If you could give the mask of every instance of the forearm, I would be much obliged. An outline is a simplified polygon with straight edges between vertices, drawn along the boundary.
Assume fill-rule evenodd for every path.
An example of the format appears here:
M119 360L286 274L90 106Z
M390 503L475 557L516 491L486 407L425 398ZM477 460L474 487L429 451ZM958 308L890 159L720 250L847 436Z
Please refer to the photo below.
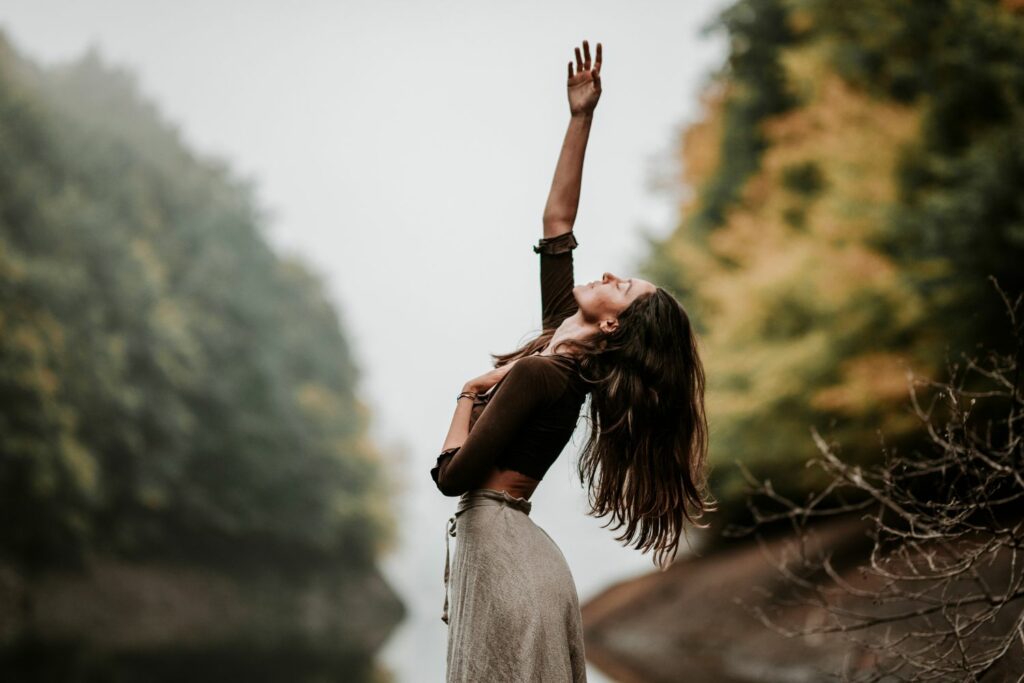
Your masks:
M446 450L457 446L461 446L465 441L469 433L469 424L473 406L473 401L469 398L462 398L457 400L456 405L450 427L441 450Z
M543 215L544 237L553 237L566 231L574 225L579 203L584 158L593 116L593 112L571 115L557 164L549 195Z

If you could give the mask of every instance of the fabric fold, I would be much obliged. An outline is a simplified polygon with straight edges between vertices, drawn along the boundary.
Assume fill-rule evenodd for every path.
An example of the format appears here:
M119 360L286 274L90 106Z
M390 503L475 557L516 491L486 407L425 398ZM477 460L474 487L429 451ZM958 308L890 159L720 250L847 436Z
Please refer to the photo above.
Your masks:
M533 248L534 252L540 254L554 255L570 251L579 245L572 230L552 238L541 238Z
M532 502L504 491L484 488L464 493L446 526L445 601L441 620L448 625L446 683L477 683L481 681L502 681L558 683L583 683L587 680L582 622L575 583L564 557L554 540L530 518ZM454 538L457 546L449 556L449 541Z

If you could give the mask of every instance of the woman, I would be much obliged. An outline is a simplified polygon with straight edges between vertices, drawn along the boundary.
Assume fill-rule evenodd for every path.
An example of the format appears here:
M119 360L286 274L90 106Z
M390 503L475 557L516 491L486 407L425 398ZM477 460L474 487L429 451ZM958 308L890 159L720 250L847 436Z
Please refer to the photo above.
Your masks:
M571 116L543 217L544 236L533 250L540 254L543 332L512 354L494 355L496 368L464 384L444 446L431 474L442 494L461 497L445 536L459 536L454 557L445 567L446 600L442 619L448 624L447 681L585 681L584 648L577 592L567 563L554 541L529 518L531 494L573 434L584 401L589 392L591 433L578 462L579 475L588 487L592 516L610 515L613 529L626 528L617 538L645 552L653 549L655 563L664 569L674 556L684 527L712 508L706 490L707 426L703 409L704 377L693 331L685 311L671 295L646 280L605 273L600 281L573 286L573 228L578 205L585 148L601 87L602 45L597 43L594 63L586 40L568 66L568 96Z

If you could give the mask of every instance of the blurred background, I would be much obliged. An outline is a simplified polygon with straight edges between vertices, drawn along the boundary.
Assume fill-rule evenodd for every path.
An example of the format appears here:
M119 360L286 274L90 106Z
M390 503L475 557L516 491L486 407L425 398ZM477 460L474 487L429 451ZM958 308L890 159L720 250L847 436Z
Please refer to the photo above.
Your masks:
M676 564L713 567L699 601L681 595L682 574L654 573L651 558L620 546L588 509L574 466L585 422L533 498L533 517L563 548L585 606L592 681L818 680L804 644L791 644L786 664L760 624L734 611L732 598L751 581L753 544L720 533L749 516L739 462L795 498L823 486L821 475L803 465L816 452L809 428L826 429L852 463L878 462L880 440L910 450L925 437L906 407L905 371L940 374L948 354L1006 340L1005 309L988 276L1013 293L1024 287L1024 1L720 0L622 3L606 2L165 2L8 0L0 8L0 678L7 680L232 680L443 681L443 534L456 500L437 493L428 473L445 437L460 386L541 329L536 244L541 214L566 124L565 65L583 39L604 44L603 91L587 151L575 256L578 283L611 272L646 277L676 294L697 324L707 376L713 489L721 508ZM674 606L669 621L644 617L651 601ZM713 617L729 627L727 640L700 630Z

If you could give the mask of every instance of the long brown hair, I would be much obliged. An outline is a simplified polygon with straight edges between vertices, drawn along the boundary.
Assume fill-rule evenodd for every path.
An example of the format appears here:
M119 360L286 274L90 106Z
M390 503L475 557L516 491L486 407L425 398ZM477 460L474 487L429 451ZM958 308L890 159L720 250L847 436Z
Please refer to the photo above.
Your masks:
M612 333L599 333L588 339L561 342L572 349L579 361L580 373L590 390L590 435L578 461L579 476L588 489L589 514L596 517L611 516L605 526L625 530L615 539L645 552L654 549L654 563L661 569L667 568L675 556L687 523L703 528L697 521L705 512L716 509L707 487L708 426L704 406L705 377L689 315L671 294L659 287L655 292L638 296L618 317L619 325ZM492 354L496 367L535 352L547 344L555 332L552 327L510 354Z

